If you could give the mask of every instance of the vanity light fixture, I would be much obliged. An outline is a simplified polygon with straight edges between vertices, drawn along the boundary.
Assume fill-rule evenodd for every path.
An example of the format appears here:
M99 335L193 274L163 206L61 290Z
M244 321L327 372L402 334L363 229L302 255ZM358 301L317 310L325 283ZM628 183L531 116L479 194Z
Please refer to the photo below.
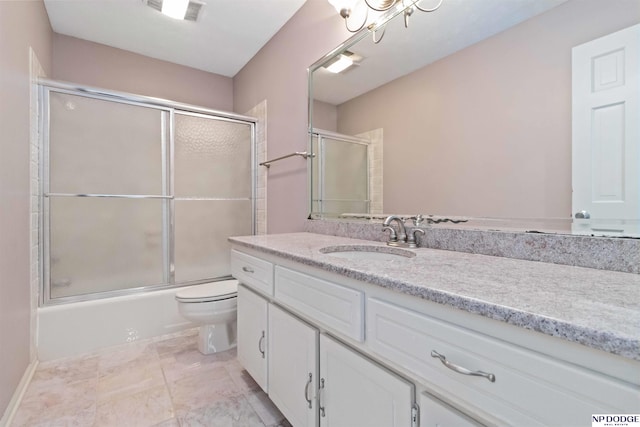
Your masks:
M197 0L142 0L146 5L172 18L182 20L197 21L200 14L205 3Z
M344 19L347 30L353 33L360 31L367 23L370 10L377 12L386 12L395 7L404 14L404 19L405 27L408 27L409 18L416 9L423 12L432 12L438 9L444 0L438 0L437 4L431 8L424 8L418 5L424 0L328 0L331 5L339 12L340 16ZM365 7L364 18L361 25L355 29L349 28L349 19L355 10ZM374 43L379 43L384 35L384 28L382 35L377 39L375 38L376 26L376 22L368 24L368 28L373 32Z

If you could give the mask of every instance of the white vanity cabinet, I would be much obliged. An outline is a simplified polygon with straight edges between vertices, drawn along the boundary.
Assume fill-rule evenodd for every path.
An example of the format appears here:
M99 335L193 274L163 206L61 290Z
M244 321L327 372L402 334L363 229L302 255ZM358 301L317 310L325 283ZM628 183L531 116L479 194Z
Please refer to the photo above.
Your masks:
M589 425L592 414L638 413L640 409L639 365L636 361L425 300L281 258L250 250L245 253L234 250L231 258L239 257L233 265L244 275L248 260L273 276L258 279L250 272L239 288L238 315L238 358L294 426L331 427L405 427L550 426Z
M433 396L426 393L421 393L418 403L420 408L420 427L483 427L478 422L468 417L453 407Z
M237 326L237 356L239 361L247 371L264 391L267 391L267 384L268 354L267 350L268 314L268 301L240 284L238 291L237 311L238 315Z
M274 304L269 305L269 365L268 369L269 375L268 394L270 398L293 426L317 426L318 410L316 396L318 380L317 370L318 360L318 330L288 313Z
M390 372L336 341L325 335L320 335L320 386L319 391L320 427L408 427L412 425L412 411L414 399L414 387L412 383Z

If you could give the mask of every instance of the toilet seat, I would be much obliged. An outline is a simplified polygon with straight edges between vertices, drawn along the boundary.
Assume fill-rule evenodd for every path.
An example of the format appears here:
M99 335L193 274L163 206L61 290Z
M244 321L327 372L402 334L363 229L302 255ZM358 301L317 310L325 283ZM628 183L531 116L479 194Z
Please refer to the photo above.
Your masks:
M199 303L223 300L233 298L237 296L238 280L226 280L224 281L212 282L199 285L186 287L180 290L176 294L176 300L185 303Z

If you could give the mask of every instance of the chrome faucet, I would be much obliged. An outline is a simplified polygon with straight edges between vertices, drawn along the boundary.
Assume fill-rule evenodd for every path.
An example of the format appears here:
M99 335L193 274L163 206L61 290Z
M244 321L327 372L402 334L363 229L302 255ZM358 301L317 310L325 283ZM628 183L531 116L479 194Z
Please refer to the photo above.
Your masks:
M386 243L390 246L407 246L407 236L405 227L403 219L395 215L391 215L386 218L383 223L383 231L390 230L390 240ZM391 224L395 220L398 224L398 229L397 233Z
M384 221L382 231L390 231L389 239L386 245L393 246L397 246L413 248L417 248L417 234L425 234L424 230L417 228L415 228L407 235L406 229L404 224L404 220L400 217L395 215L390 215ZM418 221L414 216L414 225L419 225L422 219L421 215L418 215ZM398 224L398 228L397 233L392 224L395 220Z

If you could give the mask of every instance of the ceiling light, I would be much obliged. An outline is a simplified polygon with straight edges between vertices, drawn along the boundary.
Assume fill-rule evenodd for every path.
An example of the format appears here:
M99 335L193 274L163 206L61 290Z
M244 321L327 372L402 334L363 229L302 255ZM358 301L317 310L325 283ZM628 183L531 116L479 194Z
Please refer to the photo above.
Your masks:
M204 4L201 0L142 0L143 3L152 8L166 15L176 19L182 19L192 21L197 21Z
M175 19L184 19L188 6L189 0L163 0L162 5L161 12L166 15Z

